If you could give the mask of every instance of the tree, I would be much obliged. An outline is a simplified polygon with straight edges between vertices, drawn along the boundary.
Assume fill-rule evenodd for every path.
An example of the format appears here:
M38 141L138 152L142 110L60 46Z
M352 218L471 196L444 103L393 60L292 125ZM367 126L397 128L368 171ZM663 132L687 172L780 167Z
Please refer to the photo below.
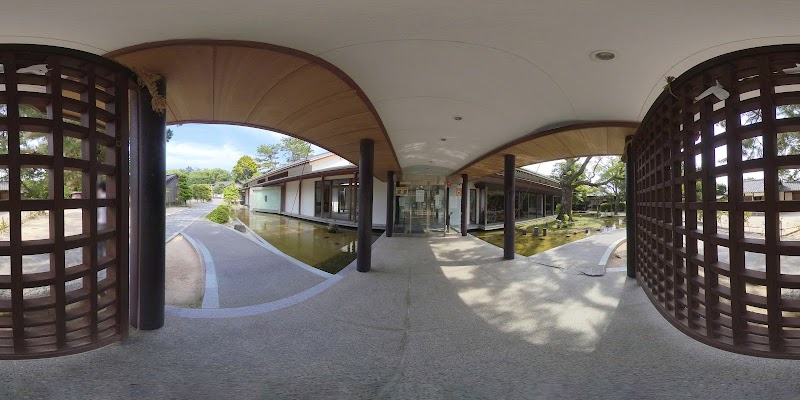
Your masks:
M786 132L777 135L777 151L779 156L792 155L800 154L800 132ZM763 139L760 135L742 140L742 159L746 160L760 158L764 157ZM777 119L800 117L800 104L790 104L776 107ZM748 125L760 122L762 121L761 109L742 113L742 125ZM794 169L779 169L778 174L779 178L784 181L795 181L800 179L800 170ZM721 126L726 126L722 122Z
M240 198L239 191L238 187L234 184L230 184L224 189L223 196L226 202L233 204L237 203Z
M184 174L178 174L178 189L177 200L185 203L193 197L192 189L188 182L188 177Z
M564 221L568 220L572 220L572 210L573 198L576 188L586 182L585 171L592 157L588 157L581 163L579 158L568 158L561 162L556 164L551 174L553 178L559 182L562 190L561 203L557 219Z
M611 173L606 177L597 182L593 182L594 177L600 167L602 160L594 163L592 170L589 176L586 175L587 168L593 157L585 157L582 162L580 158L568 158L560 163L556 164L551 174L553 178L559 182L562 190L561 205L557 219L564 221L572 220L572 207L576 189L582 186L602 187L608 184L613 180L618 179L618 175ZM622 180L624 183L624 165L622 168Z
M174 133L171 128L168 128L166 131L166 142L169 142L172 138Z
M247 180L253 177L258 171L258 164L249 156L245 155L240 158L237 162L232 171L233 178L238 182L242 182Z
M258 154L256 158L259 166L259 171L263 173L273 169L279 165L279 157L281 150L281 144L273 144L269 145L263 144L258 146L257 151Z
M210 184L192 184L192 190L193 198L197 200L204 201L210 201L212 197L212 192Z
M310 144L300 139L289 137L283 137L279 145L282 152L286 153L286 163L292 163L308 159L313 153L313 151Z
M603 183L598 185L599 188L613 197L613 205L614 215L617 215L619 208L619 199L624 196L625 188L625 178L626 170L625 165L619 157L615 157L600 161L598 167L600 171L600 179Z
M226 187L226 186L221 185L217 185L215 186L214 186L212 191L214 195L215 194L223 194Z

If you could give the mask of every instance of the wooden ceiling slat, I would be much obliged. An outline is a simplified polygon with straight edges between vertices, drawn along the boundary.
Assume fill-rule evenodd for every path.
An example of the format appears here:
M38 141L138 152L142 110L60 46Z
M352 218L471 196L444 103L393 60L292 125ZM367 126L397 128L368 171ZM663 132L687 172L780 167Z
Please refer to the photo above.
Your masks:
M168 123L193 122L231 123L264 128L297 137L329 150L356 164L358 160L358 142L367 137L375 141L376 163L375 176L383 180L388 170L400 171L399 163L378 115L363 92L346 74L328 62L307 53L262 43L231 41L197 40L176 40L141 45L112 52L106 56L138 70L160 73L167 79Z
M603 154L608 153L608 134L606 128L596 128L592 129L582 129L578 131L583 142L585 143L589 153Z
M308 105L290 116L277 126L278 129L291 132L303 132L313 127L343 116L370 112L369 110L363 103L354 91L349 89L345 91L337 93Z
M535 132L500 147L484 155L462 168L450 177L456 177L462 174L467 174L473 179L487 176L503 170L504 166L503 154L516 154L516 166L520 166L572 157L578 157L602 155L618 155L624 152L625 138L634 134L639 123L612 121L608 122L596 122L576 124L539 132Z
M277 129L286 118L307 106L332 95L350 89L345 82L320 65L308 64L285 77L270 90L268 94L253 111L253 115L258 115L259 120L267 120L272 122L271 127Z
M213 85L207 84L213 81L213 48L209 46L195 45L185 45L172 48L156 48L148 51L121 55L115 58L118 62L139 70L157 72L163 75L167 82L167 101L175 117L180 120L195 120L210 119L213 111Z
M359 130L372 129L380 129L376 122L370 113L366 112L361 114L351 115L329 121L302 132L303 137L311 139L316 139L334 136L340 134Z
M255 108L268 92L279 82L290 74L308 64L308 60L296 57L288 57L284 54L258 49L241 48L237 47L215 46L214 69L214 118L223 121L247 121Z

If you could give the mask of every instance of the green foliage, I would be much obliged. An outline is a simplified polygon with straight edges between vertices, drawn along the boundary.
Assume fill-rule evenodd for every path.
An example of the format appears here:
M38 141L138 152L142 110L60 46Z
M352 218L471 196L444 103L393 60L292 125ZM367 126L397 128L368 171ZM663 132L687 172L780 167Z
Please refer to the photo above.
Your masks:
M171 128L168 128L166 131L165 138L166 136L166 142L169 142L172 138L174 134L174 133Z
M239 191L236 185L232 184L224 188L223 197L226 202L233 204L238 202L240 198Z
M600 204L599 209L602 212L609 212L613 211L614 205L614 203L611 203L605 202ZM626 207L626 203L624 202L619 202L617 205L617 211L621 212L625 211Z
M211 186L207 184L192 184L192 190L193 198L197 200L204 201L210 201L212 197L212 193Z
M230 221L230 207L226 204L221 204L218 206L208 214L207 218L212 221L220 224L224 224Z
M721 183L717 183L716 186L716 194L719 196L725 195L727 192L727 187L725 184Z
M304 160L314 154L310 144L300 139L289 137L283 137L279 146L286 155L286 163L292 163Z
M21 184L24 199L49 199L49 183L47 170L43 169L27 168L23 168L21 171Z
M249 156L245 155L240 158L237 162L232 171L233 178L239 182L243 182L253 177L258 171L258 164Z
M174 170L166 170L167 174L185 174L188 178L189 185L203 184L207 184L211 185L223 181L230 181L232 178L230 172L219 168L211 169L194 169L191 167L187 167L183 169Z
M256 160L258 163L259 171L263 173L275 169L279 164L279 157L281 150L281 144L275 144L269 145L263 144L258 146Z
M226 186L222 185L217 185L213 187L213 194L223 194L225 189L226 189Z
M177 200L184 203L189 200L193 197L192 188L188 182L188 177L184 174L178 174L178 187Z

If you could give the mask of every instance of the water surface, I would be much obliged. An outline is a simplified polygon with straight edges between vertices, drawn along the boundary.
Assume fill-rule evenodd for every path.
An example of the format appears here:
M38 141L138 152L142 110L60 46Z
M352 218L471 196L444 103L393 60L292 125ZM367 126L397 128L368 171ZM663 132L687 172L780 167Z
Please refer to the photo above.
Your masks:
M327 225L289 217L273 214L255 212L245 209L238 209L235 214L239 219L268 242L284 253L311 266L330 273L336 273L356 259L356 242L357 234L355 229L340 227L338 232L329 232ZM380 235L373 232L373 243Z

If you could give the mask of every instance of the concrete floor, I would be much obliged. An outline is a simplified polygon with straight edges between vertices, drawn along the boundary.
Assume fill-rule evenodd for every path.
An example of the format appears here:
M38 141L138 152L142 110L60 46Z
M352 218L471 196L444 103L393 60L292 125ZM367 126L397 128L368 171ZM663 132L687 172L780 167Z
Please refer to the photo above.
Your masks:
M445 238L382 238L373 246L374 271L364 274L346 268L342 280L304 302L272 312L243 318L197 319L169 316L163 330L134 333L128 341L85 354L45 360L0 362L0 376L6 377L0 388L0 398L107 399L145 398L250 399L295 398L415 398L556 399L795 398L800 391L800 362L756 358L728 353L700 344L677 331L658 314L634 280L627 279L622 272L593 277L572 274L536 264L523 256L513 261L500 261L502 250L470 237L453 236Z

